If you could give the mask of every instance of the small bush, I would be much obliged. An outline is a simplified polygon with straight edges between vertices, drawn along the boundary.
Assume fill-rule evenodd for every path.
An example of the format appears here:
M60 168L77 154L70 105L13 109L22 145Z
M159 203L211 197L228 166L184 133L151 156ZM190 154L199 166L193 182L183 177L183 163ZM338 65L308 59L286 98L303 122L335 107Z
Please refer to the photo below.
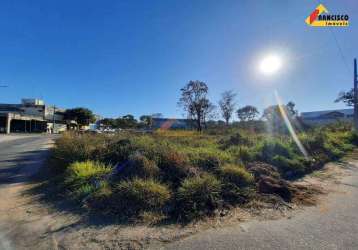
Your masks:
M134 144L132 139L128 139L127 138L123 139L119 139L118 141L114 141L109 145L110 151L106 156L105 159L108 162L112 162L114 163L127 161L129 156L138 150L138 147Z
M172 150L168 150L161 155L160 158L159 166L162 172L162 179L165 181L169 182L175 186L177 186L180 184L181 180L188 176L191 172L191 169L188 162L188 158L184 154L178 153Z
M256 153L253 149L246 146L242 146L236 147L238 146L233 146L227 149L227 151L232 155L233 155L237 163L238 162L247 162L254 161L257 157L257 151Z
M235 145L235 146L239 145L243 145L248 146L246 145L251 145L252 142L248 136L244 136L242 133L238 132L237 132L233 134L228 136L228 137L221 140L220 143L222 145L223 149L225 149L231 146Z
M228 165L223 166L220 171L222 177L224 181L224 183L230 183L234 184L239 187L244 187L250 185L254 182L254 178L252 174L247 171L244 167L236 165L230 164L226 164Z
M206 171L215 172L219 169L222 164L226 162L231 162L233 161L233 157L227 152L214 148L193 148L188 153L190 160L190 161L192 165L200 168Z
M149 160L144 156L139 153L137 153L130 156L129 159L128 163L125 167L122 173L125 176L130 178L134 177L149 178L153 178L159 176L160 171L158 167L154 161L150 160Z
M292 153L291 150L290 146L287 144L285 144L280 141L276 139L271 138L271 139L266 140L260 145L259 146L258 151L260 154L261 160L262 160L269 163L275 155L279 155L284 157L286 158L290 158Z
M107 145L108 141L107 137L103 135L93 135L87 134L79 135L69 132L64 134L60 138L56 140L55 146L51 151L51 155L49 161L50 171L54 174L63 174L66 170L69 165L74 162L81 162L89 160L96 161L102 161L103 157L106 153L108 149Z
M114 201L120 215L128 216L130 217L139 213L143 211L160 211L166 203L170 200L171 196L170 191L166 185L162 184L150 179L145 180L143 179L135 178L132 180L124 180L115 186L112 195L113 203Z
M350 143L356 146L358 145L358 133L354 131L352 131L351 133L350 131L349 137L348 139Z
M96 188L96 186L94 184L90 183L85 183L81 185L76 189L75 189L71 192L72 198L76 199L80 199L85 198L91 195L95 192Z
M243 188L239 187L235 184L231 183L224 183L222 189L222 196L225 202L234 205L239 204L243 204L250 200L254 195L255 193L255 188L253 187L249 187Z
M82 184L86 184L91 181L99 180L104 176L110 173L112 169L108 166L102 163L91 161L86 161L84 162L75 162L69 165L65 175L65 182L71 185L76 187L82 185Z
M330 160L336 160L344 155L344 153L339 147L335 146L332 144L328 142L326 142L323 144L325 152Z
M279 155L275 155L272 160L272 164L276 166L283 176L284 177L289 177L289 178L302 175L305 171L305 164L302 162L296 159L289 159Z
M184 220L191 220L195 218L199 218L206 215L211 214L221 203L221 182L212 175L207 174L207 175L188 178L184 180L178 190L176 198L177 200L177 212L180 218Z
M87 202L87 205L91 210L95 210L105 214L105 213L109 213L112 212L113 208L112 190L111 187L107 181L101 181L99 187L95 190L93 192L89 198Z

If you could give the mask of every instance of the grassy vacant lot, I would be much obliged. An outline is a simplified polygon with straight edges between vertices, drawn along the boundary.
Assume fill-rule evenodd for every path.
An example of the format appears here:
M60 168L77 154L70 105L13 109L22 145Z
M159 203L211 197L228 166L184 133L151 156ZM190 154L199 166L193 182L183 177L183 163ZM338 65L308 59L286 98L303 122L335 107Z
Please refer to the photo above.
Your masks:
M293 199L290 189L284 185L290 179L294 179L321 167L326 162L339 158L352 149L358 140L357 134L351 132L349 126L338 126L338 125L301 132L297 135L309 154L310 158L304 158L289 135L272 135L261 132L252 132L248 129L231 128L210 130L202 133L190 131L157 131L151 134L121 133L115 136L101 135L77 135L69 133L58 139L49 160L51 174L68 197L76 201L87 209L123 219L127 221L156 221L164 219L170 219L178 221L188 221L213 214L217 210L224 207L228 208L244 204L260 193L269 193L277 195L289 202Z

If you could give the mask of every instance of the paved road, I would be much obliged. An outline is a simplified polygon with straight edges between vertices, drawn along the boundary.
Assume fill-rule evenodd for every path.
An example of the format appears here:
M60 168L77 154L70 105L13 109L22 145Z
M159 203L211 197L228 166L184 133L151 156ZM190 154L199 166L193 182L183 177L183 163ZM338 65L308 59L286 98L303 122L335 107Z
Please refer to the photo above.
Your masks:
M0 135L0 250L17 249L15 246L17 242L20 242L23 235L20 229L21 222L23 225L26 220L24 214L30 214L23 211L27 201L22 194L30 178L40 167L49 146L51 145L53 137L48 135L18 135L10 136ZM25 231L31 233L31 224L29 224L30 230Z
M297 212L291 219L286 218L277 220L267 221L253 221L236 226L227 228L209 230L192 236L183 240L167 246L166 249L193 249L197 250L220 249L320 249L324 250L333 249L358 249L358 163L356 159L350 167L349 176L344 177L337 185L333 184L331 188L335 189L336 192L331 193L321 204L315 207L306 208L302 211Z
M41 165L40 163L47 151L48 146L51 142L52 136L46 135L20 135L8 136L0 135L0 187L5 184L12 184L26 181L28 177L35 173Z

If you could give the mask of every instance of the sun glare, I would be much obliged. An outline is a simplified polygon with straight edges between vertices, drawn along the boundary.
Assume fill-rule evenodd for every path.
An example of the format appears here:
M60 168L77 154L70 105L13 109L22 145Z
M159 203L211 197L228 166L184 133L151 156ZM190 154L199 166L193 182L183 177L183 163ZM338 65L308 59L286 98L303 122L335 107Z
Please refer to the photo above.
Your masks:
M261 72L268 75L268 74L272 74L276 72L280 69L282 65L282 61L280 57L275 55L271 55L264 57L260 63L259 67Z

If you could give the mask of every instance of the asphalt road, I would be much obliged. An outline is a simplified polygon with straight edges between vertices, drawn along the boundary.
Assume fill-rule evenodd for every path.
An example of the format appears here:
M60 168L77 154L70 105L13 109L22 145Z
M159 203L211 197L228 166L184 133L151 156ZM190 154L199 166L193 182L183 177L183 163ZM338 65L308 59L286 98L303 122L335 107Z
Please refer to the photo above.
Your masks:
M329 187L335 190L323 199L325 200L316 207L309 207L297 212L290 218L285 218L277 220L265 221L253 221L230 227L218 229L213 229L197 234L185 239L166 246L166 249L193 249L197 250L220 249L318 249L326 250L331 249L358 249L358 160L352 160L352 165L349 165L349 176L346 176L337 183Z
M48 135L16 135L10 136L0 135L0 250L18 249L15 244L23 239L23 233L20 229L20 225L25 223L26 219L23 214L29 214L23 211L26 207L27 201L22 194L22 192L26 186L32 175L36 173L43 161L50 145L53 137ZM31 223L28 230L26 228L26 232L31 233Z
M12 184L20 182L26 181L28 177L35 173L42 164L38 164L43 160L44 156L47 152L48 145L53 137L49 135L20 135L8 136L0 135L0 186L6 184Z

